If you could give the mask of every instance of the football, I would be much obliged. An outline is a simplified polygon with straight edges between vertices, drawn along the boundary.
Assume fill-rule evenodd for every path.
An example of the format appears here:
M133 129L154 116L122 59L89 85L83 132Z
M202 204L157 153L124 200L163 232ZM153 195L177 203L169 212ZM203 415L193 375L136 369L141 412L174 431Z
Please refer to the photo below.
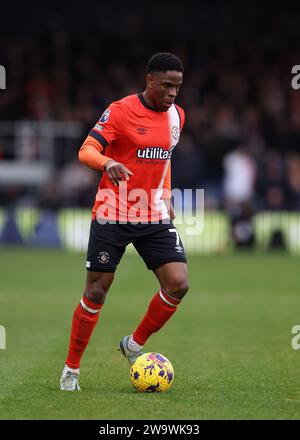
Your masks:
M174 378L174 370L172 364L166 357L161 354L152 352L139 356L131 367L130 374L132 384L135 389L140 392L163 392L169 389L173 382Z

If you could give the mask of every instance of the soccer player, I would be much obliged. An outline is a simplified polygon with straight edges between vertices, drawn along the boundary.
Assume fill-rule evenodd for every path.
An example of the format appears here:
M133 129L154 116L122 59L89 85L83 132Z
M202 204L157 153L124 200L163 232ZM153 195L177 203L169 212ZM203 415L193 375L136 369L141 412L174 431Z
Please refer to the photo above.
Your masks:
M106 295L113 281L115 272L127 245L132 242L148 268L153 271L159 281L160 287L153 297L143 318L134 331L120 341L119 348L131 365L142 352L142 348L151 335L161 329L176 311L188 289L188 279L185 253L181 240L173 223L174 213L171 201L171 168L170 161L173 149L178 142L185 118L184 111L174 103L182 82L184 69L181 60L172 53L157 53L149 59L146 72L146 89L142 93L131 95L112 103L102 115L85 140L79 151L79 160L89 167L103 172L92 213L92 218L86 263L87 273L86 285L83 296L74 313L71 331L69 350L60 382L60 390L81 390L78 383L80 362L102 310Z

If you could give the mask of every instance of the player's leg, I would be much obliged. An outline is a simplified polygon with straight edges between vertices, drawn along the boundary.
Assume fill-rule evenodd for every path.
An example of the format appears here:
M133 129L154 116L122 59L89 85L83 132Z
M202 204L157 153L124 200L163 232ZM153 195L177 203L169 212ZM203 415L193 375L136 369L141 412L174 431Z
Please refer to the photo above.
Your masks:
M78 382L79 376L80 361L87 346L99 318L101 308L102 308L108 291L114 277L114 273L100 272L87 272L86 284L83 296L75 310L72 321L70 340L68 353L60 382L60 386L62 390L75 391L80 389Z
M91 227L86 266L87 266L87 275L86 284L83 296L74 313L72 323L69 349L60 384L62 390L74 390L79 389L78 382L80 362L83 354L87 346L99 318L101 308L103 307L106 295L113 280L116 268L125 250L125 245L116 242L115 237L122 235L115 229L119 226L107 224L102 225L93 220Z
M154 272L160 283L160 288L153 297L150 303L147 311L144 317L134 332L132 338L139 346L143 346L151 335L161 329L177 310L177 309L188 290L189 286L188 281L187 267L185 263L181 262L172 262L165 264L154 270Z
M77 369L79 368L82 355L87 346L93 331L99 318L101 308L103 307L106 295L112 282L114 277L114 273L98 272L87 272L87 277L85 290L83 296L78 305L74 313L72 323L70 342L68 355L66 361L66 365L73 369Z
M163 265L154 270L154 272L158 279L160 283L161 289L172 298L176 301L181 301L186 294L189 288L188 273L187 268L187 264L182 262L172 262Z
M160 282L160 289L156 293L152 299L145 315L132 335L126 337L121 341L120 346L124 354L131 364L141 353L142 347L153 333L161 329L176 311L182 299L187 292L189 287L186 260L182 243L175 227L171 224L170 226L162 225L149 225L150 230L155 231L150 236L146 236L135 244L136 249L143 258L147 265L148 269L152 269ZM136 353L135 357L132 353Z

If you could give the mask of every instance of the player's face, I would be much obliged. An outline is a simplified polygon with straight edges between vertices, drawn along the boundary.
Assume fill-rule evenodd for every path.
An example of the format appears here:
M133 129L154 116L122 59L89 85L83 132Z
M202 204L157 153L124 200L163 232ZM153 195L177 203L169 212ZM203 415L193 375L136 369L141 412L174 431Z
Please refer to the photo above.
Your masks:
M151 100L155 108L159 111L167 111L174 102L177 95L180 87L182 83L183 76L182 72L172 71L168 71L166 72L154 72L147 75L147 86Z

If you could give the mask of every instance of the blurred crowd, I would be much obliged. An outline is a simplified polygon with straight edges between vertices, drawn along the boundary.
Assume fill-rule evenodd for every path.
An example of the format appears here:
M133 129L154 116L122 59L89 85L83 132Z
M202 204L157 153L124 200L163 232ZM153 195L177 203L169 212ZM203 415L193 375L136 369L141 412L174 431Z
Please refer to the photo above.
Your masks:
M154 3L150 12L146 7L143 11L122 4L116 9L101 3L94 6L92 11L76 7L49 12L43 23L27 22L27 27L20 25L18 34L5 29L0 64L4 64L8 73L7 90L0 95L0 120L79 121L82 125L82 136L75 139L69 155L56 155L56 174L46 191L41 191L38 203L56 206L91 206L99 178L99 174L79 165L76 153L82 141L106 107L113 101L144 89L145 65L151 54L160 51L169 51L178 55L185 65L184 82L177 101L186 111L186 123L181 140L174 152L172 174L173 188L204 188L206 206L210 209L225 209L232 212L241 207L246 210L300 210L300 92L291 88L292 66L300 63L299 15L292 4L284 7L267 2L204 3ZM26 198L26 190L20 188L2 193L0 204L8 203L11 197ZM0 138L0 161L10 157ZM60 143L56 148L65 148Z

